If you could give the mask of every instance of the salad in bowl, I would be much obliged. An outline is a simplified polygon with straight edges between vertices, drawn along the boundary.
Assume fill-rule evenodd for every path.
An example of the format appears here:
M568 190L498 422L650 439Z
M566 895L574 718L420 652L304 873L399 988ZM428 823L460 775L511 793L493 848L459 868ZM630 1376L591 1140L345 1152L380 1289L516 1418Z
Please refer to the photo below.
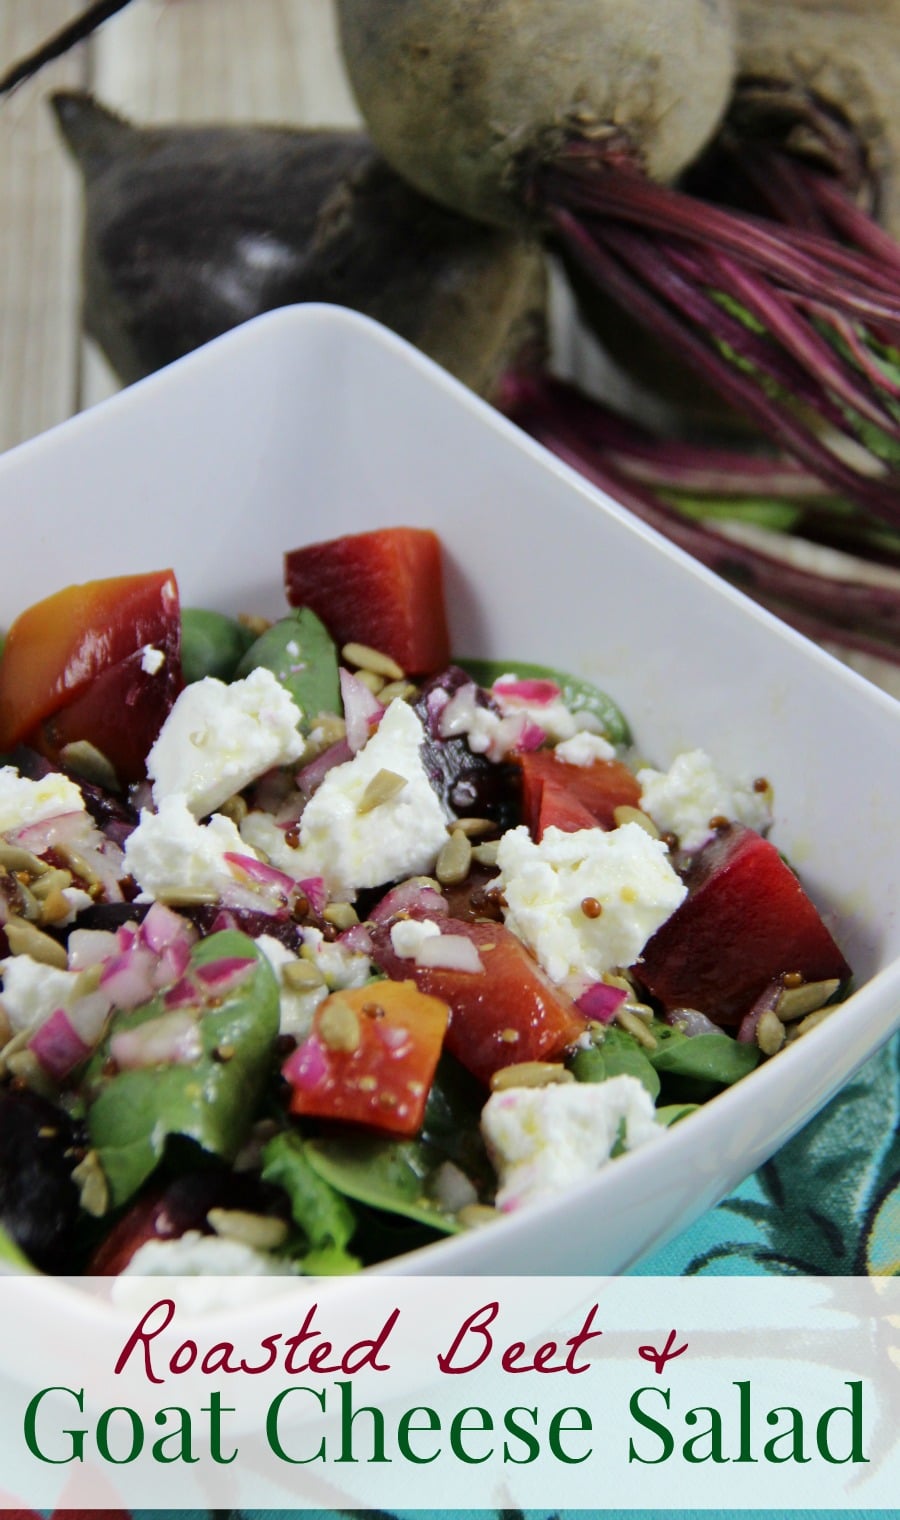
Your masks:
M431 1240L482 1229L555 1197L628 1153L669 1142L668 1130L835 1014L852 975L827 901L816 903L768 836L776 793L766 774L731 774L701 747L648 757L615 700L589 681L532 662L454 658L448 631L440 537L429 528L390 527L338 535L284 554L284 607L274 617L183 607L172 569L98 579L44 597L11 622L0 663L0 1225L6 1258L50 1272L344 1273L395 1257Z

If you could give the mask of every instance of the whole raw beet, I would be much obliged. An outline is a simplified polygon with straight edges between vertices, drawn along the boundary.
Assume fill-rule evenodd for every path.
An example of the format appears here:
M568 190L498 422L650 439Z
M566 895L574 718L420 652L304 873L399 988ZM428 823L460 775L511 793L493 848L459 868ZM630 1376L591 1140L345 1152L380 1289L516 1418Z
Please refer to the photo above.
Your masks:
M502 371L524 351L542 351L545 277L541 254L522 238L478 228L416 194L378 158L364 133L334 130L313 131L263 126L135 127L80 92L61 92L51 97L59 127L84 176L86 202L84 245L84 324L124 381L134 381L262 312L298 302L326 302L354 308L380 321L415 344L477 392L490 396Z

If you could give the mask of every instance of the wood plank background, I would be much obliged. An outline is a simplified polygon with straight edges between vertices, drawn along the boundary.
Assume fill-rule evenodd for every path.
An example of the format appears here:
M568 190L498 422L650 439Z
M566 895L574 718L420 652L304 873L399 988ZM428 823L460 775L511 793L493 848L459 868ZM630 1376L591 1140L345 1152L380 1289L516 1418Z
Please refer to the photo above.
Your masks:
M339 58L332 0L135 0L129 8L105 24L98 34L0 104L0 451L24 441L112 392L118 384L99 353L81 338L79 317L80 193L77 177L56 136L45 98L59 86L92 88L101 100L139 122L250 120L309 125L353 125L359 120ZM84 0L0 0L0 70L84 9ZM595 348L578 331L567 296L558 285L554 289L554 326L557 368L590 384L602 370ZM844 557L785 545L764 536L765 546L840 574L849 569ZM854 655L850 663L900 698L900 669ZM900 579L867 566L860 572L868 579Z

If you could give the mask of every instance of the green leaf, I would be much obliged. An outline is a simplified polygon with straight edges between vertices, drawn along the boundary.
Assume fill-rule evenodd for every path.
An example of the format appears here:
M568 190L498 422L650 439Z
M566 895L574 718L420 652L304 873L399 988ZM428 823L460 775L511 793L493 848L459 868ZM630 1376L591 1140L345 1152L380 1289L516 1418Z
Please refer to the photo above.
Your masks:
M724 1033L707 1033L688 1037L681 1031L654 1020L651 1029L658 1042L657 1049L647 1052L648 1059L657 1073L727 1086L737 1081L758 1065L761 1053L755 1044L743 1043Z
M659 1095L660 1081L648 1057L652 1052L646 1052L628 1032L609 1025L605 1030L602 1040L588 1048L578 1051L570 1063L570 1069L579 1082L601 1082L622 1074L633 1076L640 1081L654 1100Z
M362 1263L357 1257L335 1246L326 1246L319 1250L308 1252L302 1259L301 1265L304 1274L310 1276L337 1276L350 1275L361 1270Z
M273 624L254 642L241 659L236 672L238 679L247 676L252 670L261 666L270 670L289 693L302 712L301 731L308 733L321 713L339 714L342 710L337 649L324 625L312 610L304 607Z
M342 1253L353 1236L356 1220L344 1197L326 1182L309 1162L306 1152L306 1144L300 1134L284 1132L272 1139L262 1152L262 1180L281 1187L289 1197L293 1219L303 1232L312 1251L322 1253L332 1249Z
M629 744L631 739L629 726L623 712L607 694L589 682L547 666L516 660L502 661L464 658L457 661L481 687L490 688L501 675L514 671L519 679L551 680L561 688L561 700L574 713L587 712L598 720L604 734L610 742L619 745Z
M781 532L791 532L803 518L803 506L785 499L761 496L724 497L718 498L690 495L679 492L666 492L661 494L685 516L693 520L718 520L743 522Z
M127 1201L149 1176L161 1158L169 1136L184 1135L212 1154L231 1160L248 1133L265 1076L269 1070L279 1026L279 990L272 971L252 939L235 931L225 931L202 940L192 951L190 970L223 958L238 957L257 962L252 971L213 1007L198 1016L202 1055L191 1064L163 1064L105 1075L112 1035L161 1017L165 1011L162 994L140 1008L114 1014L104 1043L95 1054L86 1073L89 1135L105 1172L114 1208Z
M239 662L246 651L254 641L253 633L237 621L218 612L204 609L184 608L181 615L181 663L185 683L192 683L209 676L228 682L232 680Z
M456 1233L459 1227L455 1217L442 1210L428 1195L429 1181L440 1159L429 1145L420 1140L393 1139L360 1133L315 1138L306 1142L306 1154L310 1164L321 1178L340 1193L370 1207L410 1219L445 1234Z
M496 1184L495 1175L488 1159L480 1128L481 1113L484 1103L484 1089L452 1056L445 1052L440 1058L426 1104L421 1137L437 1163L444 1159L452 1161L473 1183L481 1195L492 1194Z
M4 1227L0 1223L0 1274L4 1268L10 1269L16 1273L28 1272L32 1273L36 1270L17 1244Z
M675 1103L656 1107L656 1121L665 1127L670 1127L692 1113L698 1110L701 1105L694 1103Z

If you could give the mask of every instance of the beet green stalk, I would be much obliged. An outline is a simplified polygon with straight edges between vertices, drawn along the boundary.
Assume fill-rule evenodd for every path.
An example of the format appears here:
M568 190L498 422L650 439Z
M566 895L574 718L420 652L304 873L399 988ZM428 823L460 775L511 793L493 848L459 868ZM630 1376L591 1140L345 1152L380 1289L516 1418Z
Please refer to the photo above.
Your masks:
M639 173L600 173L578 146L572 146L555 165L543 168L537 192L569 254L611 295L666 343L735 408L749 415L771 441L789 452L814 474L888 524L900 525L900 415L890 373L894 346L900 347L900 289L868 254L845 250L817 234L776 226L756 217L705 204L678 191L649 184ZM848 332L867 360L861 364Z
M705 521L690 521L658 492L641 480L623 459L621 425L601 406L562 382L522 375L506 377L502 408L518 425L627 508L633 514L807 636L900 664L900 592L892 587L827 576L796 567L743 542L722 535ZM614 440L614 447L605 447L604 438Z
M900 415L892 381L879 373L900 346L900 301L894 269L864 247L848 248L821 233L696 200L666 185L683 173L718 127L716 90L729 75L730 7L617 5L605 0L337 0L349 76L373 137L393 165L421 189L482 220L516 222L528 217L559 241L584 275L668 345L734 408L751 418L773 443L886 524L900 524ZM777 27L784 8L768 6Z

